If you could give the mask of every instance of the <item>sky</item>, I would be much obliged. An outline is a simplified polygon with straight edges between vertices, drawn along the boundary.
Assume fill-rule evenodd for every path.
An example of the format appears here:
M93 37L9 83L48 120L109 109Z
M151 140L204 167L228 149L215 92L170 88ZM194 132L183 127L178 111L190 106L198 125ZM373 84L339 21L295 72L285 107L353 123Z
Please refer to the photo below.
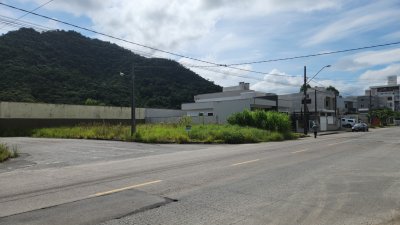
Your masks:
M343 96L362 95L369 86L383 85L387 83L387 76L394 75L400 76L400 44L329 55L271 62L251 64L244 63L301 56L389 43L400 42L400 0L260 0L110 0L106 1L92 0L10 0L0 0L0 2L28 10L32 10L46 4L34 12L56 19L61 20L143 45L188 57L180 57L112 39L32 15L27 15L19 20L26 26L33 26L40 31L51 29L76 30L86 36L112 42L147 57L161 57L178 61L203 77L221 86L232 86L241 81L249 82L251 89L271 93L284 94L298 92L303 82L304 66L309 79L319 71L318 75L310 82L311 86L327 87L331 85L337 88ZM20 17L26 13L0 5L0 35L19 28L4 25L4 21ZM222 65L241 64L229 67L213 66L201 61L211 62ZM196 61L189 58L202 60Z

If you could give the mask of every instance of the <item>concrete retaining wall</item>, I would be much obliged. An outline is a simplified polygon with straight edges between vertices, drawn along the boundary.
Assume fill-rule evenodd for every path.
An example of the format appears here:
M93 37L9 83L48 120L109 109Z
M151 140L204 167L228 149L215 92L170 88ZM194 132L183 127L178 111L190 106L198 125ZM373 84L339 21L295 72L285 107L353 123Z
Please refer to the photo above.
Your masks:
M130 119L130 108L128 107L95 106L75 105L55 104L31 103L9 102L0 102L0 119L17 119L15 118L24 119L101 119ZM136 119L144 119L145 115L145 108L136 108Z
M0 131L9 130L14 130L28 129L42 127L64 126L88 123L130 124L131 112L130 107L95 106L77 105L54 104L34 103L8 102L0 102ZM186 115L186 112L179 110L162 109L140 108L136 108L136 119L137 123L150 122L150 123L169 122L177 122L181 116Z

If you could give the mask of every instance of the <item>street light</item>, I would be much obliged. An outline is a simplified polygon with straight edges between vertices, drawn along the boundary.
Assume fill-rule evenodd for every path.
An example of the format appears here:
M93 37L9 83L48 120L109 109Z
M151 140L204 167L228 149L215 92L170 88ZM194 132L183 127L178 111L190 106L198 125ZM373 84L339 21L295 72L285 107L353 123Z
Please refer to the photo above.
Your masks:
M131 137L133 136L136 131L136 125L135 108L135 103L134 86L135 75L134 70L134 66L132 63L131 79L132 85L131 94L130 98L131 96ZM120 76L125 76L125 74L121 72L120 71Z
M312 77L312 78L307 81L307 83L310 83L322 70L326 68L331 67L331 65L327 65L323 67Z
M327 65L323 67L312 77L312 78L307 81L306 72L306 66L304 66L304 85L303 89L304 95L303 105L304 111L304 124L303 122L304 130L304 134L307 135L308 131L308 118L307 101L307 84L313 79L324 69L328 67L331 67L331 65Z

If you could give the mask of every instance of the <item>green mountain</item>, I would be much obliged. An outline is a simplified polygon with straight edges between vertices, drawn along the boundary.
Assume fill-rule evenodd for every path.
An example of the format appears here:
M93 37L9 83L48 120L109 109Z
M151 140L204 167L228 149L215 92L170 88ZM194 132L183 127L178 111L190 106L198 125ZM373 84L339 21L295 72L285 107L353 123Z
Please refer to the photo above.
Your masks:
M130 99L132 63L135 68L135 95L137 107L170 108L180 108L181 102L193 102L193 96L198 94L222 91L220 87L208 81L174 61L156 58L147 58L137 55L126 49L111 43L85 37L75 31L51 31L40 33L32 29L23 28L0 36L0 101L37 102L75 104L98 104L118 106L129 106ZM120 76L121 71L128 76Z

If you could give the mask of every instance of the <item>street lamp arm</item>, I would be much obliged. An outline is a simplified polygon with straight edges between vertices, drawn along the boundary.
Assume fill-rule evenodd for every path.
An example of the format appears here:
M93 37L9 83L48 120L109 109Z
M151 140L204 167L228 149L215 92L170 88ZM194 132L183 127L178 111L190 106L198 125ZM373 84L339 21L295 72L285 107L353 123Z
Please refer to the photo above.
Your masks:
M322 70L328 67L331 67L331 65L327 65L323 67L312 77L312 78L308 80L306 84L310 83Z

